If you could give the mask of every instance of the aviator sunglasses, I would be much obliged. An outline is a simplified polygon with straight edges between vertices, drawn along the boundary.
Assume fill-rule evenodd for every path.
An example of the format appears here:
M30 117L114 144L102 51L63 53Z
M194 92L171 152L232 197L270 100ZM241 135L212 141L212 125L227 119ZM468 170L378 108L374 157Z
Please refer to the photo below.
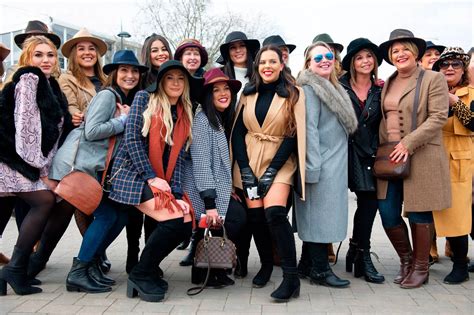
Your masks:
M449 68L449 66L453 66L451 67L456 70L463 68L464 65L462 61L460 60L456 60L448 61L450 60L445 60L440 63L439 67L444 70Z
M313 59L316 63L318 63L322 61L324 56L325 59L330 61L334 59L334 54L331 52L327 52L327 53L323 55L324 54L319 54L314 56Z

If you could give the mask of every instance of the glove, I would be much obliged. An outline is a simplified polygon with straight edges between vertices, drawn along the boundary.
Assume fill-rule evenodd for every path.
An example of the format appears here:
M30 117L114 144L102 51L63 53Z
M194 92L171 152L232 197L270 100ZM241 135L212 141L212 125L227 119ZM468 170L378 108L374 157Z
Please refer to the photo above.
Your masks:
M258 181L250 167L245 167L240 170L243 189L245 197L246 197L252 200L257 199L258 199L258 196L252 195L249 196L249 190L255 189L258 185Z
M260 178L258 184L258 191L257 189L258 194L261 198L265 197L269 190L278 171L276 169L269 167Z

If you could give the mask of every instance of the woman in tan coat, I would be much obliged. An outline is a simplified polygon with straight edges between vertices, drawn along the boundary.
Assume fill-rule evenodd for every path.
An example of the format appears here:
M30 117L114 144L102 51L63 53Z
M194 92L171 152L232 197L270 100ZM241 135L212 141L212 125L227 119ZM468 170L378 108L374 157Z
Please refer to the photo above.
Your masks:
M452 207L433 213L437 235L447 237L452 251L453 270L445 277L444 282L448 284L459 284L469 279L467 262L468 242L468 235L471 231L472 183L472 170L471 165L474 153L472 141L474 137L474 121L471 116L474 109L474 87L469 86L468 69L470 57L459 47L449 47L444 50L439 59L433 66L433 70L441 72L445 76L449 89L449 118L443 129L443 139L450 163L452 197Z
M442 129L446 122L448 110L448 92L446 82L441 74L422 70L417 64L426 47L425 41L415 37L409 30L397 29L390 34L390 39L379 46L385 60L396 67L397 71L387 80L382 91L382 119L379 130L379 139L381 144L387 142L398 142L390 156L393 163L397 163L410 157L411 161L410 175L405 180L377 180L377 188L380 214L385 231L400 258L401 264L400 273L393 281L405 288L417 288L428 281L428 260L433 227L432 211L451 207L451 189L449 181L449 166L442 140ZM421 75L421 80L416 121L411 121L417 82ZM408 230L401 216L402 204L411 224L413 244L413 255L408 235ZM438 174L437 179L433 181L433 174ZM412 131L412 123L416 129Z
M298 164L300 178L304 179L305 147L305 120L304 97L302 90L294 85L294 80L283 70L284 66L281 52L277 46L265 46L258 52L255 63L255 74L244 90L239 103L238 114L232 136L232 145L233 155L237 163L233 169L234 186L243 190L248 208L248 222L263 231L268 223L279 254L283 271L283 283L270 295L277 301L287 301L292 297L299 297L300 283L297 275L295 242L292 229L287 217L287 202ZM264 287L269 280L273 267L270 259L269 263L262 261L262 268L253 280L254 287ZM264 242L267 247L271 251L271 242ZM270 239L270 234L260 236ZM256 222L260 222L260 226L256 226ZM301 197L304 198L304 190Z

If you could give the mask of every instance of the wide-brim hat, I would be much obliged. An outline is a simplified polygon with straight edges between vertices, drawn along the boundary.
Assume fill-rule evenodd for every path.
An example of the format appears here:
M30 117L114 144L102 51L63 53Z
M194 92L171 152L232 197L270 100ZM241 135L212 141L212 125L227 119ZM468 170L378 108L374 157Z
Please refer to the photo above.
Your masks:
M446 47L444 51L441 53L440 57L433 65L432 70L435 71L439 71L441 62L447 59L458 59L462 61L464 65L464 67L467 67L470 61L470 55L465 53L463 49L460 47Z
M416 60L420 60L424 53L426 49L426 43L424 39L414 37L414 35L411 31L404 29L394 29L390 34L389 40L384 42L378 46L382 54L385 61L392 65L393 65L389 58L389 49L392 44L396 42L402 41L406 41L413 42L417 47L419 52Z
M288 48L290 54L296 47L296 45L292 44L286 44L282 37L278 35L273 35L264 39L262 46L270 45L274 45L278 47L284 46Z
M204 46L202 46L198 40L194 39L187 39L180 43L180 44L177 48L174 55L174 59L180 61L184 52L186 48L196 48L200 51L199 52L201 58L201 62L199 67L205 67L208 62L208 55L207 51Z
M375 55L377 59L378 67L383 61L383 57L379 49L379 47L366 38L357 38L349 43L347 49L347 53L342 61L343 70L350 71L350 67L352 58L360 51L364 49L368 49L372 51Z
M206 88L211 86L216 83L222 82L226 82L233 93L236 94L241 90L242 84L239 80L235 80L231 79L226 75L223 72L220 68L212 68L205 73L204 76L203 92L207 89ZM203 97L205 93L201 93Z
M343 45L339 43L335 43L328 33L322 33L317 35L313 38L313 39L312 43L317 43L315 42L321 41L327 44L331 47L332 47L337 51L340 53L343 51L344 47Z
M58 50L61 45L61 40L59 36L49 31L49 29L46 24L38 20L28 21L28 23L24 33L18 34L13 38L17 46L21 49L23 44L27 37L38 35L44 36L50 39Z
M200 95L204 81L204 79L202 78L193 77L180 61L174 60L169 60L161 65L157 74L156 81L146 88L146 92L154 93L158 89L159 83L162 79L165 73L169 71L174 69L178 69L182 71L188 78L190 86L191 99L194 100L199 99Z
M221 56L223 55L219 55L219 56L215 62L221 65L225 65L225 61L223 57Z
M238 31L233 31L227 35L224 44L220 45L220 50L221 54L224 59L224 61L226 61L230 59L229 54L229 48L230 44L234 42L243 41L250 52L254 58L260 48L260 43L258 40L254 39L248 39L245 33Z
M4 43L0 43L0 62L3 62L9 54L10 53L10 49L3 44Z
M103 66L103 69L104 73L108 75L111 72L116 69L121 65L128 65L137 67L141 73L148 71L148 67L140 64L137 58L133 52L134 51L128 50L119 50L114 54L112 63L106 64L108 65Z
M429 49L433 49L437 50L440 54L443 52L446 47L442 45L437 45L435 44L431 41L426 41L426 47L425 52Z
M83 41L88 41L93 43L97 48L101 57L107 52L107 44L101 39L92 35L86 28L83 28L77 32L73 37L64 43L61 49L62 54L67 58L69 58L71 51L76 44Z

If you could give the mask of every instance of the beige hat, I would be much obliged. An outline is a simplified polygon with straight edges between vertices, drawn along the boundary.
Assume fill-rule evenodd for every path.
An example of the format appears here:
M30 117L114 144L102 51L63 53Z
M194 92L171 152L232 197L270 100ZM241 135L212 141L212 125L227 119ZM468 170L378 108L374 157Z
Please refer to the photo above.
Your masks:
M62 54L68 59L72 49L78 42L85 41L89 41L96 45L99 53L102 57L107 51L107 44L101 39L92 35L86 28L83 28L77 32L73 37L64 43L61 49Z
M9 54L10 53L10 49L6 47L3 43L0 43L0 62L3 62Z

